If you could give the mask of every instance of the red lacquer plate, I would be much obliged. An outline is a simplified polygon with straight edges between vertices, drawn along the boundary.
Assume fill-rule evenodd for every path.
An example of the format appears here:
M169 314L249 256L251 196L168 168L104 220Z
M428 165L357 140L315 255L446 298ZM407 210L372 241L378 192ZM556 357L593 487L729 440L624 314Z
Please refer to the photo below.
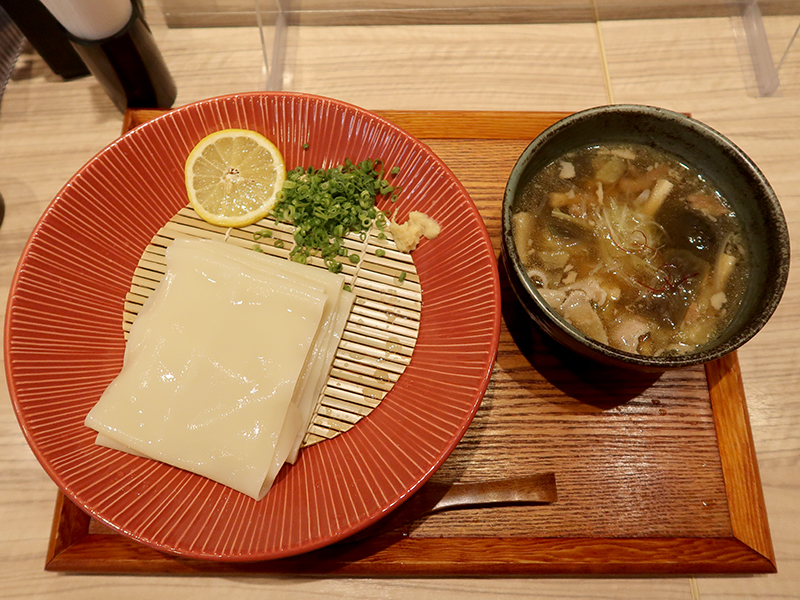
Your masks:
M40 463L69 499L106 525L156 549L193 558L235 561L263 560L295 555L336 542L370 525L407 499L447 458L473 419L489 382L497 350L500 319L500 296L496 261L487 231L464 187L426 145L382 118L354 106L327 98L287 93L252 93L209 99L174 110L127 133L95 156L65 185L38 223L22 256L11 289L5 326L5 364L12 401L24 434ZM161 463L94 445L94 432L83 425L85 416L121 368L125 341L120 321L134 270L151 237L187 202L184 184L184 160L196 143L208 133L223 128L256 129L278 144L288 166L330 167L349 159L379 158L401 169L396 182L404 188L394 207L401 222L412 209L426 212L443 226L437 240L424 240L414 253L423 299L419 334L411 363L378 408L348 432L305 449L295 465L284 468L267 496L259 502L207 479Z

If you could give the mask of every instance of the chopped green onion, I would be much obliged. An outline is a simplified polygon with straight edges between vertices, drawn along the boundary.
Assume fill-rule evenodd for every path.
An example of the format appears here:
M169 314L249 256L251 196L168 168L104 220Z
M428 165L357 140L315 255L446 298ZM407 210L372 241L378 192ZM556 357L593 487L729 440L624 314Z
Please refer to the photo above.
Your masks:
M383 257L386 255L386 251L384 249L380 248L378 248L377 250L376 248L375 255L378 257Z
M308 149L309 145L308 143L304 143L302 146L302 147L304 150Z
M256 244L254 244L252 249L257 252L259 252L263 253L264 252L260 245Z
M393 199L400 190L384 179L383 161L367 159L357 164L348 158L341 165L327 169L297 167L289 172L271 214L278 220L295 225L294 239L295 244L290 253L290 257L302 256L307 259L315 250L331 272L340 272L342 268L337 256L348 256L347 251L341 251L341 240L350 233L357 234L361 241L365 241L370 228L374 225L385 240L384 229L387 225L387 215L376 207L376 197L393 193ZM394 167L390 172L393 176L400 170Z
M357 254L354 253L349 255L349 259L351 263L355 263L354 264L359 262L360 258L358 254Z
M401 285L405 280L407 274L405 271L401 271L401 272L398 277L398 280Z
M274 242L274 247L278 248L282 248L284 247L284 243L283 240L279 239L276 239Z

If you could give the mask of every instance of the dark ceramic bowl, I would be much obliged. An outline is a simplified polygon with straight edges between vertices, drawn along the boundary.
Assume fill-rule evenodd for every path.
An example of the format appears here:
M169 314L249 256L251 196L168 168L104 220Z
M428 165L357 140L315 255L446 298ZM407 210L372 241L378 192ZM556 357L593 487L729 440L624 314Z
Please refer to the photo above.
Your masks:
M542 132L526 149L518 160L509 178L503 203L502 259L514 292L532 319L552 338L579 354L610 365L649 371L659 371L703 363L720 357L740 347L762 328L774 312L783 293L788 275L790 250L787 226L777 198L766 178L744 152L723 136L707 126L684 115L658 108L634 105L618 105L593 108L567 117ZM563 319L539 294L519 259L511 227L518 193L535 173L565 153L588 145L613 142L638 143L664 150L697 169L726 198L741 221L750 255L750 270L743 299L737 313L728 326L718 337L692 353L686 355L651 357L621 351L589 338Z

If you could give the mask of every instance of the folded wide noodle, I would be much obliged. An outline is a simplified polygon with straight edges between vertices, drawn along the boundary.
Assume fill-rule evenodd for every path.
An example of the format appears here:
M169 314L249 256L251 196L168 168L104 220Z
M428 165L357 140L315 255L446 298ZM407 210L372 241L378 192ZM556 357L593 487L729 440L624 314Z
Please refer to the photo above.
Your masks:
M210 242L197 248L210 260L231 260L240 265L252 265L282 277L300 278L310 284L323 286L327 295L321 325L316 336L312 350L298 382L291 409L299 411L298 416L303 424L301 430L292 442L291 450L276 466L280 468L285 460L293 464L298 456L299 450L315 411L319 397L327 381L331 366L356 295L343 289L344 277L328 271L309 267L295 262L267 257L266 261L258 260L249 249L219 242Z
M98 432L97 443L161 461L205 476L259 500L266 494L283 464L296 456L324 385L354 296L342 289L344 279L339 275L263 255L222 242L198 240L177 240L168 249L165 277L142 308L129 334L121 371L86 417L86 425Z

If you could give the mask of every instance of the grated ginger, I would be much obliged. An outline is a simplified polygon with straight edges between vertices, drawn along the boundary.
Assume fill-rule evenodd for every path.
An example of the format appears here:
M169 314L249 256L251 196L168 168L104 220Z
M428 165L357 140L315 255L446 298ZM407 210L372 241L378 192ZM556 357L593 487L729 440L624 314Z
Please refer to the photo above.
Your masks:
M404 224L399 224L393 221L389 222L389 228L398 249L402 252L409 253L415 249L423 236L428 239L434 239L439 235L441 228L437 222L427 215L418 211L413 211L409 213L408 219Z

